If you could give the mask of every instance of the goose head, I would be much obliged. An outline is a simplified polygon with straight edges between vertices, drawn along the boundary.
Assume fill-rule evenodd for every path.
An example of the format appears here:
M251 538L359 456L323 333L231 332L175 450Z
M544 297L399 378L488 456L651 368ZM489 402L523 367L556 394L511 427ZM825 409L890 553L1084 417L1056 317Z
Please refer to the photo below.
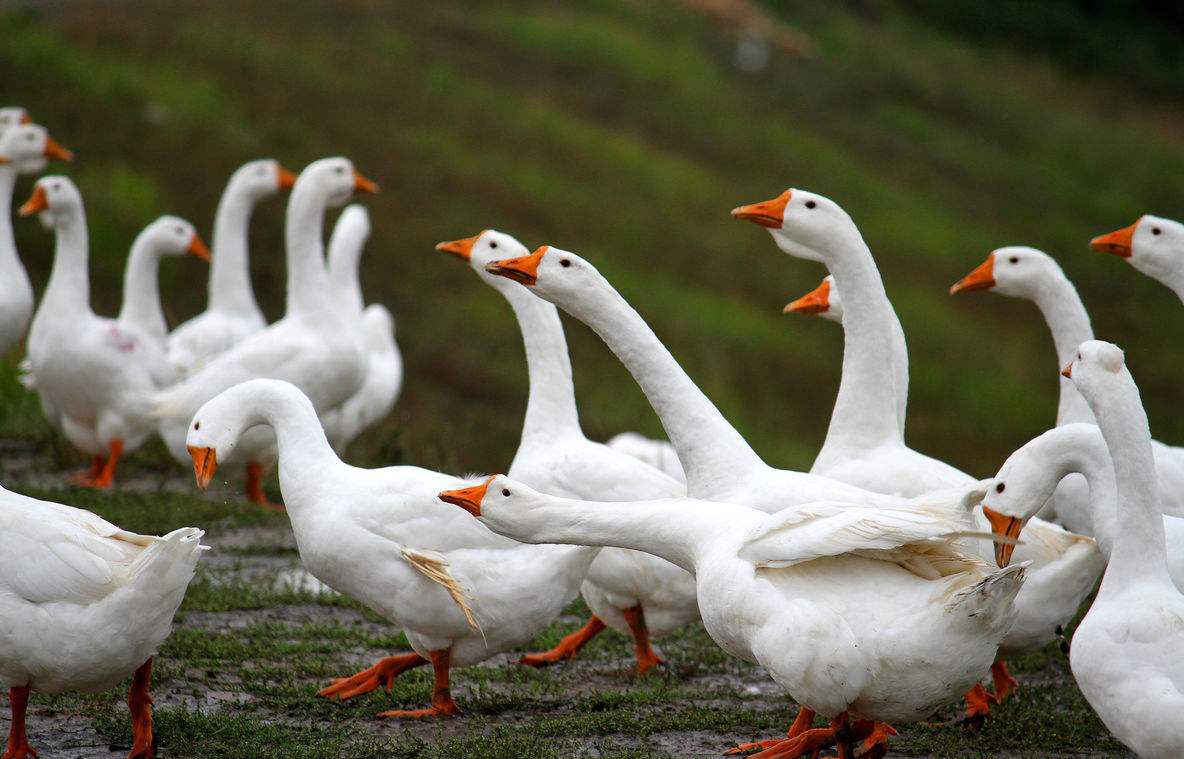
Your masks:
M1044 290L1054 283L1064 279L1063 271L1051 256L1034 248L1023 246L1008 246L992 251L983 263L950 287L950 294L986 289L990 289L1005 295L1036 300Z
M983 511L996 537L995 556L998 566L1005 567L1010 563L1017 540L1024 526L1043 506L1047 499L1036 492L1041 486L1043 479L1042 472L1038 471L1039 463L1017 452L1008 459L993 478L986 481L986 495L982 502Z
M495 261L487 264L486 269L490 273L507 278L529 287L531 291L548 301L571 305L581 303L605 290L603 277L591 264L573 253L551 246L543 245L529 255Z
M296 179L293 186L293 192L312 192L324 198L325 205L332 207L339 207L347 203L356 192L376 193L379 189L375 183L358 172L350 160L343 157L330 157L315 161L307 166Z
M274 159L260 159L245 163L233 173L228 183L228 190L251 201L259 201L272 196L285 189L292 189L296 180L296 175L287 169Z
M1090 340L1082 343L1079 347L1075 358L1062 369L1061 374L1072 381L1091 406L1107 397L1111 389L1123 375L1130 375L1126 370L1124 351L1112 343L1098 340Z
M548 497L504 475L496 474L473 486L445 491L437 495L441 501L461 508L490 525L499 533L528 543L533 532L532 523L538 521L538 513L532 514L538 507L546 505Z
M80 192L69 177L58 175L50 175L39 179L35 184L31 197L19 208L19 215L27 217L37 213L43 226L47 229L58 229L69 225L83 216L83 204Z
M734 218L748 220L768 229L778 247L787 253L796 257L826 264L839 251L845 249L847 240L860 235L849 215L835 202L818 194L792 187L773 199L734 208L730 213Z
M783 313L791 313L814 314L834 322L841 324L843 319L843 306L841 297L832 276L828 275L815 290L787 304L783 309Z
M485 270L488 264L501 259L522 257L528 255L530 251L525 246L512 236L493 229L487 229L472 237L438 243L434 249L454 256L464 261L486 281L500 289L512 285L504 278L495 276Z
M31 122L31 118L26 109L18 106L10 106L6 107L0 107L0 135L9 128L21 124L26 124Z
M190 255L208 262L210 258L209 250L191 223L177 216L166 215L159 218L144 228L138 236L136 244L146 243L152 251L164 256L175 256Z
M27 122L7 129L0 128L0 164L11 164L17 172L24 174L38 173L44 170L48 160L72 161L73 153L51 139L45 127Z
M1125 259L1137 270L1151 278L1163 281L1184 267L1184 224L1168 219L1147 214L1143 216L1130 226L1093 238L1090 243L1093 250L1113 254Z

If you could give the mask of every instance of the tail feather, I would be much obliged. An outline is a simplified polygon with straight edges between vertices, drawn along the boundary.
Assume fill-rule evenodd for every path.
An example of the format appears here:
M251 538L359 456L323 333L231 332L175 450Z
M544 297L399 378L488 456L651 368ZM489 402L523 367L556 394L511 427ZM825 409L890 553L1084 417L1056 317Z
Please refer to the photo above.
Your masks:
M480 626L476 620L469 602L470 597L467 590L451 575L448 559L438 552L400 547L401 555L409 564L426 577L442 586L461 610L471 628L481 630Z
M200 555L209 547L201 545L201 539L204 535L204 531L197 528L187 527L177 529L155 540L144 549L131 564L130 572L133 582L150 578L155 581L162 581L176 570L187 576L184 582L188 584Z

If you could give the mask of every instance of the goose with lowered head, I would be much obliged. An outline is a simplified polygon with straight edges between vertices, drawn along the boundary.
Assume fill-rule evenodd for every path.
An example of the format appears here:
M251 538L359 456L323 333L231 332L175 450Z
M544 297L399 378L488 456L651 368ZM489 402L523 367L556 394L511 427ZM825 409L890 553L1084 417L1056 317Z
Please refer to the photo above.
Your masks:
M685 495L684 485L633 457L586 438L580 425L570 362L562 324L555 306L531 294L523 285L487 272L485 266L501 257L526 255L529 251L511 235L487 229L477 236L438 244L437 249L463 259L482 281L494 288L509 302L519 325L526 353L529 393L520 444L510 466L509 475L546 492L567 497L604 500L636 500ZM659 557L619 548L606 548L595 557L582 586L582 594L593 614L587 623L548 652L525 656L520 662L537 667L576 657L580 649L607 626L633 638L638 671L643 673L662 662L649 642L698 619L694 580L687 572Z
M1099 252L1112 253L1124 259L1138 271L1171 289L1184 302L1184 224L1174 220L1148 214L1141 217L1130 226L1093 238L1090 243L1091 247Z
M912 503L890 508L824 502L792 507L771 515L746 506L684 498L622 503L590 502L544 495L518 481L498 475L477 486L441 494L441 499L462 507L497 532L524 542L626 547L660 556L694 574L704 625L714 641L730 655L761 665L803 708L788 738L739 748L761 748L759 758L815 756L824 745L837 742L841 757L855 757L853 740L864 740L859 756L882 756L891 728L879 723L919 721L964 692L990 664L996 647L1014 618L1013 601L1024 574L993 571L991 565L961 551L946 536L962 530L962 520ZM831 727L807 730L813 711L832 719Z
M1055 260L1044 252L1025 246L1008 246L993 251L983 263L951 287L951 294L984 289L1033 302L1041 312L1053 338L1058 366L1063 366L1072 359L1081 343L1094 338L1090 318L1076 289ZM1165 513L1184 517L1184 449L1152 440L1152 447L1156 462L1160 501ZM1094 414L1072 383L1061 376L1056 425L1079 422L1094 423ZM1061 510L1081 512L1088 500L1084 483L1079 475L1072 475L1058 486L1052 506L1059 519Z
M28 342L29 373L48 417L80 452L92 457L91 472L80 479L83 484L101 488L111 487L120 456L137 448L151 435L154 425L150 412L151 396L175 379L165 354L164 329L156 277L158 259L162 255L208 255L200 238L189 223L176 217L165 217L148 226L135 239L125 272L123 306L117 320L98 316L89 308L88 237L82 198L74 184L64 176L48 176L38 181L30 199L21 208L22 215L38 214L43 224L55 232L56 249L49 281L31 325Z
M343 463L331 448L309 399L291 383L257 378L234 386L201 406L188 429L187 442L198 484L205 488L223 459L233 458L246 430L258 424L271 428L278 443L280 485L303 565L319 581L362 602L405 631L414 652L386 658L351 677L339 679L321 691L321 695L344 700L390 684L399 673L430 663L436 676L431 708L382 712L385 717L451 716L458 711L449 691L449 669L472 665L524 644L553 622L573 598L597 548L524 545L494 533L435 497L441 490L465 486L472 480L410 466L362 469Z
M200 406L223 390L249 379L262 377L287 380L303 390L320 414L342 404L358 390L364 379L366 359L355 315L343 312L330 285L324 257L323 225L326 208L345 204L356 191L374 192L378 188L355 170L349 159L339 157L320 159L307 166L296 181L288 205L285 231L288 269L287 306L284 317L211 360L197 372L155 396L153 413L158 419L160 435L177 461L189 461L184 442L190 422ZM262 488L262 476L275 457L274 435L267 429L251 430L237 448L233 462L246 467L246 496L254 503L273 508Z
M247 162L232 174L222 194L215 215L206 310L178 326L168 336L169 359L181 377L187 376L211 359L266 326L266 321L255 299L250 280L248 247L250 220L255 207L259 202L294 184L296 176L271 158Z

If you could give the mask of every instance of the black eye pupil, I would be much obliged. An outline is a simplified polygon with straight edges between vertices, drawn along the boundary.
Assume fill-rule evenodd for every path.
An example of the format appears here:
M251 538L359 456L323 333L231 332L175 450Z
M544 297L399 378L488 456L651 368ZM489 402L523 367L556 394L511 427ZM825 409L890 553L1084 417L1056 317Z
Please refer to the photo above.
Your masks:
M503 497L507 497L511 495L511 491L507 489L503 489L502 492Z
M561 259L560 264L564 267L570 267L571 263L570 260L566 259Z
M808 200L805 204L806 208L812 209L816 207L816 203L812 200Z
M998 493L1002 493L1005 489L1005 483L1002 483L1002 482L997 484L996 488L996 492Z
M1018 257L1012 257L1009 259L1010 263L1014 264L1018 263Z
M200 422L198 421L197 420L194 424L194 429L196 430L200 429Z
M496 242L494 241L492 242L490 242L490 247L493 248L497 248L498 246Z
M1160 228L1156 227L1155 226L1152 230L1153 235L1157 235L1161 234L1161 232Z

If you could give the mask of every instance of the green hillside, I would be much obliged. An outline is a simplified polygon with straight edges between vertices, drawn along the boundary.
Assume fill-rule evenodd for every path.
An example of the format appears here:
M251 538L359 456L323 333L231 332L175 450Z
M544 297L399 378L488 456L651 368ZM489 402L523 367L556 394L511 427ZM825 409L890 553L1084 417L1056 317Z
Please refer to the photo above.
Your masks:
M1184 114L1178 68L1133 66L1112 75L1073 66L1073 59L1019 38L996 43L946 19L932 3L875 3L870 13L822 3L770 3L771 13L810 37L817 53L806 59L771 48L766 66L754 72L737 65L738 24L698 10L728 3L593 2L227 3L72 3L0 13L0 101L23 104L79 157L69 168L89 203L96 308L114 312L125 251L137 229L161 212L179 213L208 232L222 183L239 162L271 154L295 169L326 154L346 154L384 190L367 199L376 230L363 264L367 298L384 302L395 312L408 378L396 414L356 448L360 461L409 461L456 470L505 468L515 448L527 381L516 325L501 298L432 244L495 226L533 245L554 243L590 258L643 314L687 369L771 463L806 468L824 433L841 360L841 332L823 321L780 315L783 302L814 287L825 271L781 254L761 229L728 219L728 209L800 185L837 199L856 220L875 253L908 336L913 360L909 431L912 444L984 475L1053 420L1057 370L1050 341L1033 306L984 293L949 298L946 288L1001 244L1032 244L1054 254L1082 290L1099 335L1124 345L1160 439L1184 442L1184 418L1177 413L1183 319L1172 294L1085 245L1092 235L1129 223L1142 211L1184 217L1178 178L1184 174ZM567 320L584 423L591 436L661 429L630 378L589 330ZM263 206L253 230L255 288L271 316L282 304L281 202ZM161 284L170 317L178 321L201 309L205 287L201 263L168 264ZM36 223L23 220L16 229L22 255L40 288L49 268L53 241Z

